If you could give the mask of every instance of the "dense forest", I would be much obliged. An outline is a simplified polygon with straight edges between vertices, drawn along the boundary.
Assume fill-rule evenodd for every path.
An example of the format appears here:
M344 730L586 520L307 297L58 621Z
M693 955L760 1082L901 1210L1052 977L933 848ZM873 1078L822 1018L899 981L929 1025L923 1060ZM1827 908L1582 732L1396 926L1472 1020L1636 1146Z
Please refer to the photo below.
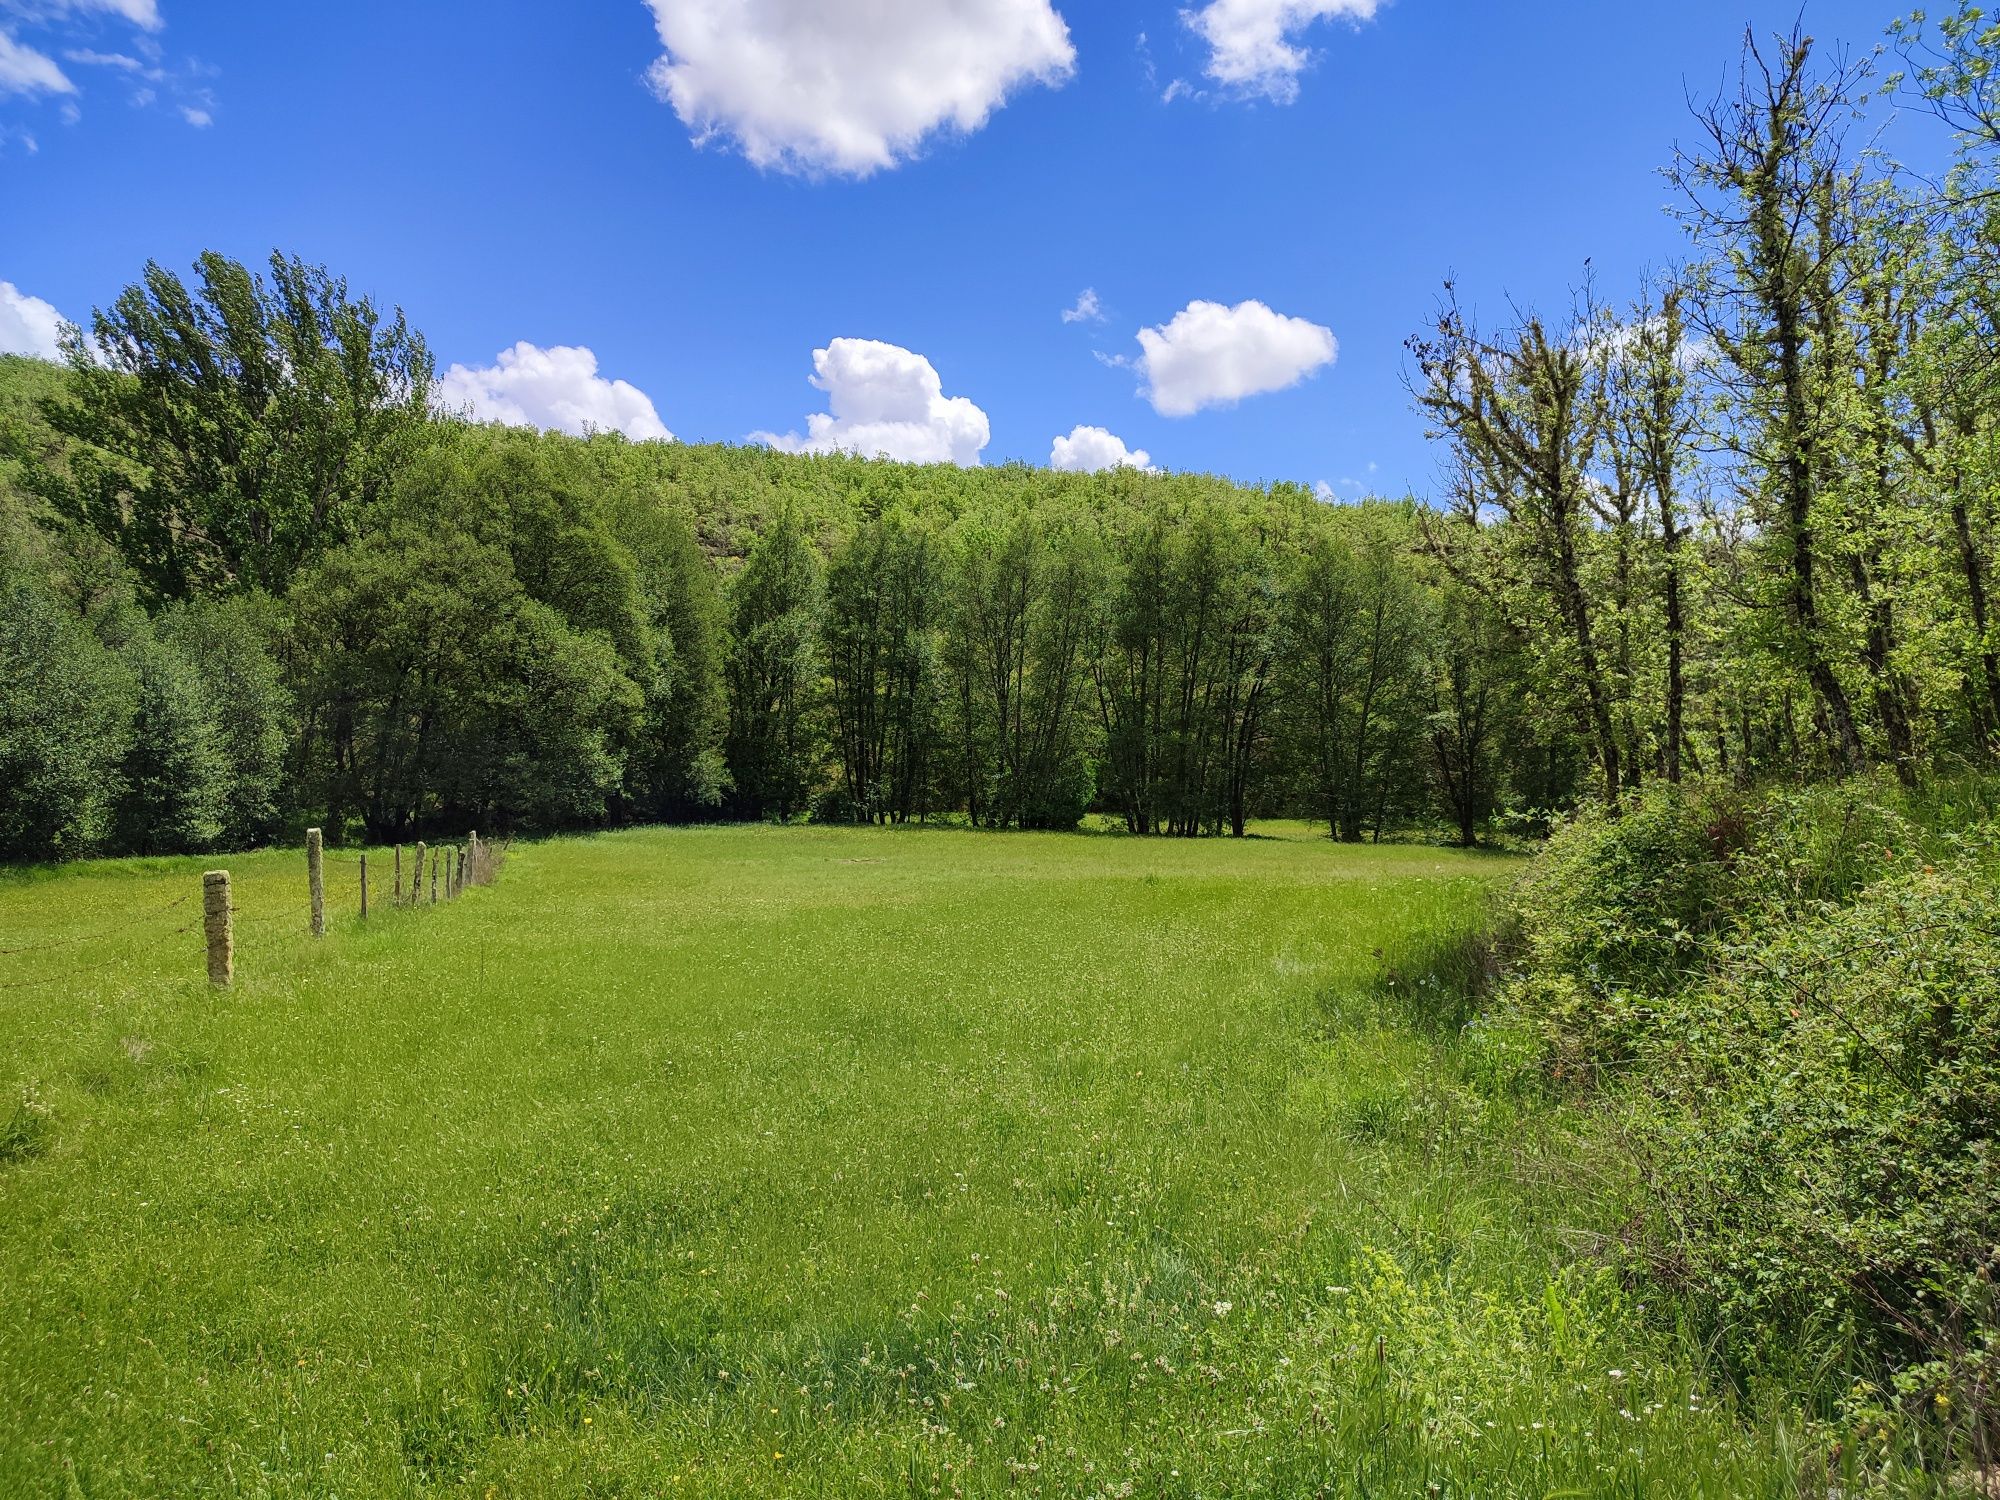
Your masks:
M73 335L65 367L13 359L0 366L0 856L15 860L248 846L305 821L385 839L440 826L537 829L690 818L967 819L980 827L1068 827L1096 808L1140 834L1240 834L1255 813L1310 815L1343 840L1434 828L1470 844L1496 824L1532 828L1589 799L1613 808L1654 781L1844 776L1881 766L1912 786L1931 768L1983 762L2000 736L2000 623L1994 619L2000 119L1991 100L1992 31L1972 11L1900 37L1913 66L1900 85L1957 128L1959 158L1942 183L1922 182L1855 143L1876 79L1800 36L1747 45L1737 85L1706 108L1671 171L1690 260L1613 306L1587 284L1558 317L1521 308L1485 327L1451 286L1410 348L1412 396L1433 424L1445 482L1435 499L1328 506L1305 489L1128 470L1071 476L1018 466L972 469L477 427L435 408L433 360L420 334L327 271L278 254L261 273L211 253L186 277L156 264Z

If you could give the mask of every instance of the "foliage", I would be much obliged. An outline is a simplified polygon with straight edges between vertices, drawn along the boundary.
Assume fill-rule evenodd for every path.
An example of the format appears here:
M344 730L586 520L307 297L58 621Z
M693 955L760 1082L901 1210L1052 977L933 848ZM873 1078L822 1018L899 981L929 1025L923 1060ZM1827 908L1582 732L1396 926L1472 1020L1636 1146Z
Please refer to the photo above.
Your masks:
M171 607L156 622L160 640L192 666L218 733L227 784L218 842L226 847L247 848L269 842L279 829L295 706L283 682L274 646L282 638L283 622L275 602L264 596L239 595L204 599Z
M824 604L824 580L818 556L795 519L787 514L753 547L733 590L734 638L730 664L731 712L727 750L732 783L741 808L751 816L785 820L804 811L821 776L819 631Z
M233 784L216 707L195 667L178 648L148 635L133 642L124 653L135 685L130 739L116 778L118 793L112 815L114 841L119 848L143 855L194 852L212 848L222 836Z
M1528 1035L1536 1046L1513 1065L1536 1064L1557 1081L1605 1088L1642 1192L1626 1246L1645 1268L1689 1295L1732 1359L1749 1368L1820 1371L1848 1399L1840 1371L1907 1399L1898 1424L1929 1416L1916 1430L1987 1453L1996 1437L1992 1226L2000 1215L1991 1158L2000 1145L2000 848L1969 812L1992 805L1993 782L1970 780L1922 797L1857 786L1755 797L1694 787L1650 795L1617 820L1587 814L1558 833L1516 892L1516 967L1484 1032L1496 1055Z
M163 598L185 598L201 590L255 587L282 591L298 567L354 532L423 426L430 398L432 360L399 312L386 320L368 298L352 299L344 281L294 258L272 255L267 279L212 251L197 261L198 289L155 263L69 343L67 391L43 407L52 428L75 442L67 466L38 466L30 478L57 507L114 540L150 591Z
M0 564L0 788L0 860L21 861L64 859L92 852L109 833L119 767L132 740L130 720L133 684L130 672L83 624L68 616L24 568Z

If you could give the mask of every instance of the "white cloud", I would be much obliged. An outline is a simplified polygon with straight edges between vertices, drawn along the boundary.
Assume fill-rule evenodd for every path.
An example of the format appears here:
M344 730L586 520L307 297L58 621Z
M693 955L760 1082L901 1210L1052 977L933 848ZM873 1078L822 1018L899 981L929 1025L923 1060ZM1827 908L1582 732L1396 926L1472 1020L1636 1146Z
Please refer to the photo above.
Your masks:
M1015 88L1032 82L1058 86L1069 78L1076 59L1067 26L1046 0L657 0L648 0L665 54L650 68L650 82L700 141L728 138L758 167L864 176L907 159L937 130L977 131Z
M29 22L42 23L76 15L105 14L117 16L146 31L159 31L165 24L158 8L158 0L0 0L0 10L14 14Z
M1052 469L1070 472L1094 472L1119 467L1130 467L1155 473L1147 451L1128 449L1123 440L1102 427L1078 424L1068 436L1055 437L1049 462Z
M875 340L836 338L814 353L815 374L810 383L827 394L830 412L809 415L806 435L755 433L752 438L793 453L841 451L919 463L949 462L963 466L976 466L991 434L987 415L967 397L944 397L941 379L929 360L905 348Z
M1172 417L1187 416L1208 407L1232 404L1246 397L1286 389L1336 361L1339 346L1330 329L1299 318L1278 314L1261 301L1249 300L1232 307L1197 299L1163 326L1141 330L1137 337L1143 353L1133 363L1144 379L1142 390L1158 413Z
M25 355L46 360L58 360L61 356L58 339L63 320L54 306L44 300L22 293L12 282L0 281L0 353Z
M437 382L436 400L447 409L468 411L478 421L557 429L578 435L591 430L617 430L634 439L672 440L647 394L623 380L607 380L598 374L598 359L588 347L556 346L545 349L523 340L497 356L495 365L477 368L454 363Z
M1098 295L1093 288L1085 288L1080 294L1075 304L1061 313L1061 321L1066 324L1082 322L1101 322L1106 320Z
M47 93L74 94L76 87L53 59L29 46L18 42L5 30L0 30L0 97L10 93L27 94Z
M209 110L188 106L182 106L180 111L184 119L189 125L199 129L209 127L213 122L213 117Z
M1182 11L1183 20L1210 48L1206 74L1225 87L1287 103L1297 97L1299 75L1311 64L1311 54L1295 37L1319 19L1346 18L1358 24L1374 17L1381 0L1212 0L1197 10Z

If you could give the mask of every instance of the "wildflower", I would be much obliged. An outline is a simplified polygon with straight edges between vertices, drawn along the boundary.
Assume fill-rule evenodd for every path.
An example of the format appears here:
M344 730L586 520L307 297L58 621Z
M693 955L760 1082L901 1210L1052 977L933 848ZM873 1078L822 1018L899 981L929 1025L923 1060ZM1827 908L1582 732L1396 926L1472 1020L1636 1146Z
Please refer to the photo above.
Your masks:
M1233 1303L1226 1300L1218 1300L1213 1303L1213 1314L1218 1318L1226 1317L1233 1310Z

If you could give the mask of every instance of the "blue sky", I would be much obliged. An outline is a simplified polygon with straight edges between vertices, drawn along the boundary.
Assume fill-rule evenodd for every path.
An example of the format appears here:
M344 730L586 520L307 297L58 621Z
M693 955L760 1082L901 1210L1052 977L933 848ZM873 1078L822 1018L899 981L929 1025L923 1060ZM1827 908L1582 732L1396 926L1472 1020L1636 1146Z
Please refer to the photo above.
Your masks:
M1448 274L1476 306L1564 302L1589 256L1603 295L1622 295L1682 248L1657 171L1687 131L1686 94L1713 92L1747 22L1767 31L1791 23L1796 0L1553 0L1538 5L1439 0L923 0L610 0L606 3L247 5L198 0L0 0L0 283L0 345L32 342L48 308L82 319L154 258L183 270L207 246L253 262L277 247L325 263L412 317L445 367L465 366L448 391L492 416L663 428L684 439L882 444L1048 464L1055 438L1097 426L1162 467L1393 492L1429 489L1436 471L1403 385L1403 339L1422 326ZM1813 0L1806 18L1815 34L1871 48L1895 5ZM1100 315L1063 321L1090 287ZM1070 462L1106 453L1084 433Z

